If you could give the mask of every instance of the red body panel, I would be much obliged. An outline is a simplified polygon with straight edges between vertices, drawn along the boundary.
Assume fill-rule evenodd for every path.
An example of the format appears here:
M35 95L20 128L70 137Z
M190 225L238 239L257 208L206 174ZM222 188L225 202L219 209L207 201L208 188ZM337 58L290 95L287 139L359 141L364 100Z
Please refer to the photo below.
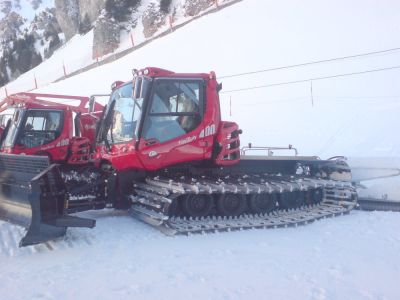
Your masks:
M194 161L199 160L203 160L207 146L203 139L199 137L200 133L203 128L202 123L195 129L184 135L162 143L157 142L148 146L146 140L142 139L139 144L139 150L138 154L143 164L147 170L155 170L179 163Z
M97 123L101 116L102 112L103 111L98 111L93 113L87 114L82 114L79 119L79 125L78 123L80 134L81 132L81 136L88 138L92 143L94 142L95 138Z
M112 165L115 170L120 171L132 169L140 170L145 169L138 157L138 156L135 150L135 140L130 141L132 142L127 143L123 143L111 146L111 150L109 150L104 146L97 146L94 155L94 159L97 164L104 161L108 161Z
M91 143L92 143L88 138L82 137L74 137L71 139L71 143L69 149L69 154L67 163L70 164L75 164L79 165L86 164L88 163L90 159Z
M239 136L240 132L237 124L233 122L221 122L221 125L218 131L217 140L221 148L222 148L215 160L216 165L231 165L239 162L240 158L240 143Z

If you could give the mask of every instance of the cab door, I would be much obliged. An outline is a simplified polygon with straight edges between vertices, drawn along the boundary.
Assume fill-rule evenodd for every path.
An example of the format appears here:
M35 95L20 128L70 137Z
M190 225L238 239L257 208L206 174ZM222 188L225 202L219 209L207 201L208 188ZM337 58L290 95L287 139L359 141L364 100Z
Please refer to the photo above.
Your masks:
M203 120L205 109L205 83L203 79L158 78L154 80L152 92L150 96L146 115L143 125L142 132L139 144L139 155L145 168L149 170L155 170L180 163L204 159L204 156L206 144L201 133L203 126Z
M109 145L109 147L106 152L102 154L102 158L111 162L114 168L118 170L135 169L141 169L143 168L139 159L136 154L135 147L137 139L138 126L142 112L143 99L140 95L140 90L143 89L142 84L142 78L136 78L134 82L130 82L119 87L113 91L108 104L109 110L104 118L109 128L102 128L102 134L107 134L106 139Z

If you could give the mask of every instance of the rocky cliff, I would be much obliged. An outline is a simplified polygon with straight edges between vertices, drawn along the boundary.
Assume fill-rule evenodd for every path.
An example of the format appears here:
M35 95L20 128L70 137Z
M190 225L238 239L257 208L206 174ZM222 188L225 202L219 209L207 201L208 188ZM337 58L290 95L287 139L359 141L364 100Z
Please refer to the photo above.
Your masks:
M54 51L62 44L63 36L61 29L55 15L56 11L55 8L46 8L38 14L29 22L15 11L8 12L0 21L0 86L16 78L21 74L27 71L41 63L43 59L50 57ZM36 1L32 3L36 6Z

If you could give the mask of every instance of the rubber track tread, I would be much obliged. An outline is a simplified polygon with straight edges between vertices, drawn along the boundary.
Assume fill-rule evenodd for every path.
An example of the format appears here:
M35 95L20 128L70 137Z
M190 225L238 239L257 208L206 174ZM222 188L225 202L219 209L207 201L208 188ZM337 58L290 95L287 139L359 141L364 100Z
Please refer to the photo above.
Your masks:
M133 203L131 211L133 215L157 228L168 235L223 231L237 230L255 228L276 228L297 226L311 223L317 220L347 214L356 206L356 192L351 183L329 180L305 178L289 178L265 176L245 176L241 178L226 178L222 179L196 178L148 178L145 183L135 186L138 195L132 197ZM154 202L159 197L176 197L177 195L194 194L234 193L239 194L276 193L303 191L323 187L325 196L321 203L310 206L303 206L299 208L290 210L280 210L267 214L247 214L236 217L229 217L213 216L201 218L174 217L166 215L167 208L154 211ZM166 201L163 201L166 206Z

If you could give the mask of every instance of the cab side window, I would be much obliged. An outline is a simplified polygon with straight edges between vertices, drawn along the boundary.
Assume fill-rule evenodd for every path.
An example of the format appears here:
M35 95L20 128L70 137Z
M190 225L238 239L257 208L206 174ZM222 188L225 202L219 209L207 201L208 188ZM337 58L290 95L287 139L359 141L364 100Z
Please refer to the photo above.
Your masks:
M202 119L204 98L203 91L203 85L201 80L160 80L155 82L154 92L151 101L149 114L145 122L143 135L145 139L155 139L160 142L164 142L189 133L200 125Z
M41 146L49 143L53 141L59 137L61 133L62 128L62 124L61 120L62 116L61 112L53 111L36 111L32 110L27 112L25 119L23 123L17 142L18 145L23 146L27 148L32 148Z

